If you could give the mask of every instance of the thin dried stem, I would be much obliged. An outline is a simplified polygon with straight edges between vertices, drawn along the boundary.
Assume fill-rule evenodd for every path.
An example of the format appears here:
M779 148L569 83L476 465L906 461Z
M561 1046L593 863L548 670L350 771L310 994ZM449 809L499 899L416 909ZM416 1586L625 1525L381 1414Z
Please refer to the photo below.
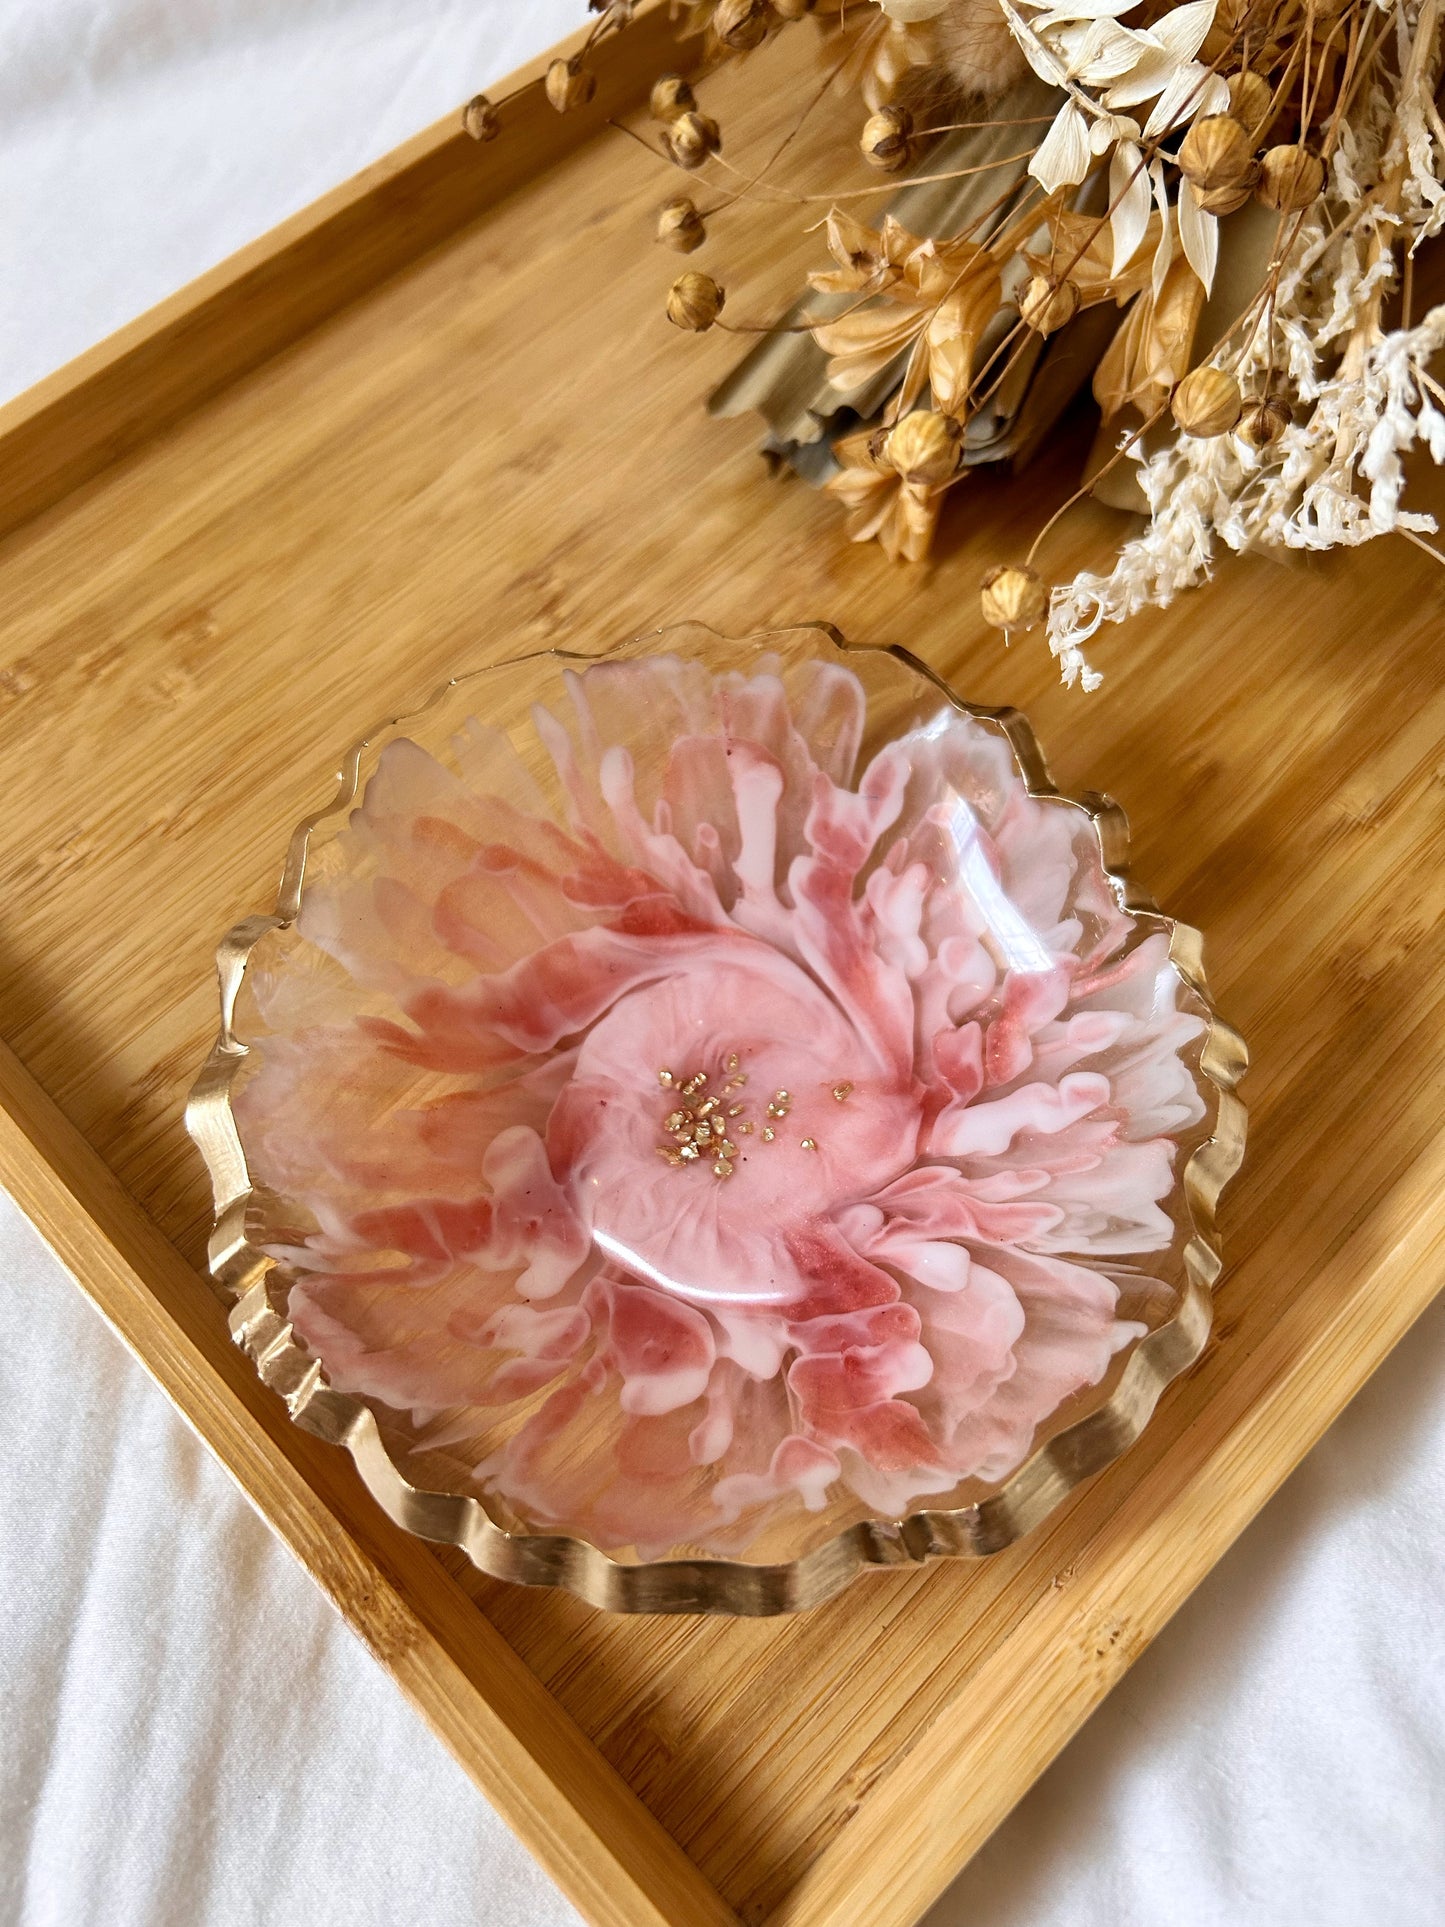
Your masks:
M1168 408L1167 400L1121 442L1113 454L1088 481L1084 483L1055 510L1035 536L1026 557L1027 566L1033 567L1039 549L1051 531L1070 509L1092 492L1099 479L1114 468L1128 454L1129 450L1160 422Z
M1445 566L1445 555L1415 531L1402 526L1397 526L1394 531L1442 566Z
M776 201L800 205L835 204L873 198L879 195L895 195L905 188L959 180L993 171L1000 167L1029 160L1035 150L1027 148L1017 153L1001 156L978 165L935 173L896 178L867 187L839 192L792 193L772 183L765 184ZM741 176L744 172L718 154L709 156L709 163ZM739 199L752 199L751 195L741 193Z

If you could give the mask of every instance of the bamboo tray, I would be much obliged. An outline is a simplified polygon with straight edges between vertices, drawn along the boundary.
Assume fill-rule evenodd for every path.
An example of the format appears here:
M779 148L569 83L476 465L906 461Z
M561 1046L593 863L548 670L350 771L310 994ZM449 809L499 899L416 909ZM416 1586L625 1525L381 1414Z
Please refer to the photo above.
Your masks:
M1441 1283L1445 1174L1437 1104L1445 1052L1445 660L1438 575L1403 542L1316 567L1230 561L1212 588L1095 646L1107 683L1092 699L1060 690L1035 639L1006 652L974 615L979 574L1074 486L1069 453L1020 480L973 487L925 574L840 546L831 509L805 488L764 482L747 422L708 422L700 403L737 344L683 341L653 312L676 265L650 254L649 215L670 183L603 119L637 97L667 29L655 10L610 48L594 108L560 120L532 92L508 108L504 138L482 150L444 124L0 412L0 730L8 782L0 848L6 915L0 1007L0 1175L116 1328L523 1838L597 1927L910 1927L1398 1340ZM211 947L241 906L269 904L290 825L323 797L330 761L389 705L406 707L447 674L512 648L615 635L686 615L738 632L809 617L916 649L974 700L1027 708L1066 788L1107 787L1133 807L1138 871L1172 912L1204 928L1218 1000L1253 1046L1251 1162L1227 1202L1217 1337L1200 1368L1168 1393L1145 1439L1022 1545L987 1562L875 1576L814 1613L772 1623L606 1618L565 1595L512 1591L390 1527L337 1452L296 1431L227 1341L223 1311L202 1276L208 1187L180 1120L215 1021ZM1108 551L1118 520L1089 508L1053 538L1056 573ZM738 313L780 268L756 226Z

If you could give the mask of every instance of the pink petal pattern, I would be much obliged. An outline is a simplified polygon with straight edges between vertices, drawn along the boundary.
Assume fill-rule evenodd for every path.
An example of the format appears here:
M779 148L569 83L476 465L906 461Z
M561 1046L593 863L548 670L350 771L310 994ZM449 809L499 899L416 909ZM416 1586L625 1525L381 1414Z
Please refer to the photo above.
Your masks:
M1178 1149L1204 1118L1195 1065L1204 1022L1169 960L1167 935L1121 910L1084 811L1028 793L1003 733L933 695L875 748L863 681L839 662L757 660L739 672L661 654L567 670L562 701L534 709L528 744L474 722L440 754L395 738L306 889L297 926L249 980L255 1035L233 1106L254 1180L285 1203L269 1248L288 1282L288 1315L333 1385L392 1415L418 1452L446 1453L503 1518L647 1558L686 1546L736 1554L781 1520L843 1507L884 1517L1013 1471L1068 1400L1102 1380L1147 1324L1129 1311L1171 1288Z

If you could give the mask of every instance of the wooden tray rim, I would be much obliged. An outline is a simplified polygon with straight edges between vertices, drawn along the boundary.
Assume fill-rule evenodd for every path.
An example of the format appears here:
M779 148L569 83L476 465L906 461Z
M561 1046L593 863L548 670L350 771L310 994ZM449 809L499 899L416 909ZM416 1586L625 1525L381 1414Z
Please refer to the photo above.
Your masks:
M596 1927L741 1927L712 1885L426 1549L392 1527L361 1492L344 1461L289 1425L226 1338L219 1310L191 1268L12 1052L0 1043L0 1177L100 1311L249 1499L315 1578L509 1824ZM890 1871L875 1927L913 1923L1000 1821L1445 1284L1445 1148L1402 1174L1394 1220L1404 1228L1382 1250L1370 1226L1341 1240L1326 1269L1356 1282L1278 1373L1269 1340L1246 1362L1261 1386L1245 1417L1182 1473L1166 1456L1130 1493L1100 1534L1108 1549L1090 1574L1033 1604L1034 1638L1011 1627L970 1682L971 1725L963 1738L941 1717L899 1759L770 1917L769 1927L857 1927L857 1894L878 1892L880 1862ZM441 122L0 409L0 538L40 515L448 236L595 131L607 115L635 99L666 28L666 0L648 0L630 33L603 47L595 106L564 118L544 109L536 83L550 56L524 66L511 84L529 84L504 112L517 137L492 144L486 169L453 119ZM1109 1553L1128 1544L1134 1579L1126 1612ZM923 1831L928 1850L897 1859L893 1842ZM1037 1660L1040 1617L1058 1633L1045 1664Z

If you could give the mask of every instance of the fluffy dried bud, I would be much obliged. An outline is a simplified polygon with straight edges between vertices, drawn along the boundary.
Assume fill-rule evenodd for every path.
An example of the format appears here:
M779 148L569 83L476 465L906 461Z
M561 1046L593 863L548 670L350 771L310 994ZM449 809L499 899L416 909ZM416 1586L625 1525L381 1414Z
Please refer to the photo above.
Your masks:
M1293 212L1309 207L1321 194L1324 182L1324 167L1320 158L1302 145L1291 143L1273 146L1262 156L1260 178L1256 191L1259 199L1268 207L1279 212Z
M485 94L478 94L467 103L463 111L462 124L465 132L476 141L485 143L495 139L501 130L499 116L495 107Z
M1178 158L1181 171L1199 190L1237 188L1254 167L1253 145L1245 127L1229 114L1216 114L1199 119L1188 130L1179 149Z
M1269 113L1274 91L1265 77L1251 70L1245 69L1228 77L1229 111L1250 133L1256 134L1261 130Z
M1266 397L1248 404L1238 425L1238 434L1254 449L1261 451L1271 446L1291 423L1292 417L1288 406L1277 397Z
M746 52L758 46L766 36L772 23L773 10L769 0L718 0L710 22L714 34L719 42L733 51Z
M706 230L703 220L691 197L678 196L665 204L659 212L657 226L657 241L679 252L691 253L706 240Z
M1071 321L1077 313L1080 305L1080 291L1074 283L1067 280L1055 286L1045 276L1037 275L1030 280L1021 297L1019 304L1020 316L1029 327L1042 335L1051 334Z
M1233 429L1240 418L1242 407L1241 391L1233 376L1206 362L1197 367L1183 378L1174 391L1170 406L1176 423L1183 432L1193 437L1208 438L1224 434Z
M984 618L990 625L1006 631L1018 628L1027 629L1046 617L1050 592L1041 577L1027 565L1001 565L990 570L982 580L981 607Z
M550 103L558 113L565 113L583 107L591 101L595 92L596 84L595 76L584 67L579 56L574 56L569 59L557 58L548 68L545 80L545 92Z
M772 0L773 11L785 22L794 22L805 18L814 10L815 0Z
M864 125L860 141L861 151L870 165L885 171L894 171L907 165L911 154L913 121L907 109L894 105L887 105L874 112Z
M649 111L653 119L670 124L680 115L696 108L696 97L690 84L682 75L668 74L661 77L654 83L649 99Z
M721 150L721 136L717 121L692 109L679 115L670 125L663 137L668 153L677 165L689 171L699 168L710 155Z
M908 414L888 434L884 452L890 465L906 482L928 488L938 488L947 483L957 471L962 451L962 429L958 421L922 408Z
M725 305L725 292L711 276L698 272L688 272L679 277L670 290L667 303L668 318L676 326L690 332L705 332L713 326Z
M1203 211L1218 216L1232 214L1252 197L1259 178L1259 167L1257 163L1253 163L1244 178L1237 185L1197 191L1199 204Z

